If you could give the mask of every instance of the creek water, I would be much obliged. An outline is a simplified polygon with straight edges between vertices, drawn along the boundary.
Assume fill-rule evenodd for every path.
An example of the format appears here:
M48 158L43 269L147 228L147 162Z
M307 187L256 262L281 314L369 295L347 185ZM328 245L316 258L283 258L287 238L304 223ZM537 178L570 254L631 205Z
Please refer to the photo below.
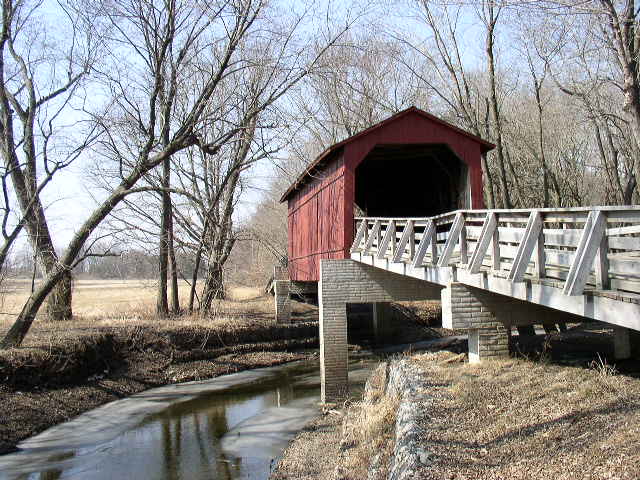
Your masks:
M305 362L243 372L203 381L157 388L111 403L82 415L71 421L52 428L19 444L20 451L0 457L0 480L107 479L154 479L169 480L200 479L265 479L294 435L319 413L319 368L317 362ZM376 360L363 358L351 360L349 377L352 386L362 385Z

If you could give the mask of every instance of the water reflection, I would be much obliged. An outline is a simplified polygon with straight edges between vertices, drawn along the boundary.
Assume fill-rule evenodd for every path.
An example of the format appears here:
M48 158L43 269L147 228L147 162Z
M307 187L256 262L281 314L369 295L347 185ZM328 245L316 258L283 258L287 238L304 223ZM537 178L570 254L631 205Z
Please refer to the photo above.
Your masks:
M160 413L147 417L141 423L110 440L99 444L70 449L61 448L42 451L25 451L0 457L0 480L109 479L137 478L170 480L199 479L214 479L227 480L241 478L259 479L268 477L271 467L292 435L315 414L319 391L318 366L309 364L296 367L285 367L259 382L225 391L200 396L195 399L172 405Z

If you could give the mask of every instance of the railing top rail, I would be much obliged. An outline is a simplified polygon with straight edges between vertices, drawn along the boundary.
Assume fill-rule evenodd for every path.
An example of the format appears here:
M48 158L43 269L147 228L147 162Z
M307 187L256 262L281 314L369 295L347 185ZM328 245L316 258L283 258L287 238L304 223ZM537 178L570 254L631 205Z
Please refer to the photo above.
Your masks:
M640 206L629 205L631 206L600 206L582 207L560 208L542 208L520 209L460 209L429 217L355 217L355 220L366 220L395 221L414 221L435 220L450 217L454 217L457 213L474 214L486 214L490 212L498 214L511 214L524 213L528 214L535 210L542 214L547 213L586 213L596 210L616 212L627 211L640 213Z

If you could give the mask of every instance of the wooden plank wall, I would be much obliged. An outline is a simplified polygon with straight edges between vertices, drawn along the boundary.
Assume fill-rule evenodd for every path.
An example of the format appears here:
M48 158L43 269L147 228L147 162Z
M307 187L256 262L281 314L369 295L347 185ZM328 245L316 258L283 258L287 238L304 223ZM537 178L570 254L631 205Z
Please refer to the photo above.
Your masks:
M293 281L318 281L320 259L337 259L348 258L351 242L345 244L345 172L343 159L340 155L326 167L321 174L304 186L289 200L288 223L288 245L289 271ZM352 216L348 223L354 222Z

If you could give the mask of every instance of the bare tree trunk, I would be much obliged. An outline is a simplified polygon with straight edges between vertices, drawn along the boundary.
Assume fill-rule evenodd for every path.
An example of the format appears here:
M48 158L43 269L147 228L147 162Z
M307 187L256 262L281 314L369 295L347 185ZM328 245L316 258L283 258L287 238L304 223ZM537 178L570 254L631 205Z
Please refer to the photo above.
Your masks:
M507 175L503 147L502 125L499 110L496 87L494 49L495 33L495 28L499 13L495 14L493 3L487 1L487 30L486 43L487 63L489 72L490 88L491 95L490 96L491 110L496 132L496 142L497 152L503 208L509 209L512 208L512 204L507 182Z
M536 78L534 76L535 88L535 92L538 114L538 138L540 153L540 158L542 174L543 192L543 207L546 208L550 206L550 193L548 177L548 168L546 160L546 155L544 146L543 113L543 107L541 101L540 92L542 85L538 83Z
M225 297L223 270L223 265L215 261L211 263L210 262L203 290L203 297L200 310L204 313L210 312L213 301L217 299L224 299Z
M189 313L193 313L196 293L197 288L197 284L202 255L202 245L200 245L197 251L194 264L194 268L192 278L192 282L190 290L189 303Z
M72 289L73 279L70 271L65 271L61 278L47 298L46 313L48 318L56 320L67 320L72 318Z
M49 274L56 266L58 262L58 256L54 248L46 219L39 199L35 199L35 202L38 206L33 210L33 215L27 214L25 227L28 233L29 239L41 265L45 275ZM67 271L60 282L52 290L47 299L46 314L48 319L59 321L72 319L72 276L70 271ZM24 199L26 203L30 202L34 199ZM20 202L22 206L22 199Z
M633 205L633 193L637 185L637 181L634 173L631 173L627 182L625 189L623 193L623 199L624 205Z
M18 346L21 344L47 295L52 291L67 271L59 266L45 277L43 281L27 300L16 320L5 336L0 344L0 348L8 348Z
M493 180L487 164L486 154L481 155L481 167L483 176L483 180L484 192L486 200L487 208L491 209L495 208L495 197L493 184Z
M171 312L176 315L180 313L179 291L178 280L178 275L177 264L175 254L173 223L173 215L169 215L170 223L168 230L169 236L169 242L168 249L170 273L171 293L170 302Z
M11 170L12 182L22 213L25 217L25 228L28 234L30 243L42 267L44 274L48 274L54 269L58 262L58 257L53 244L42 204L35 190L35 175L26 175L20 167L17 158L7 151L4 156L9 159L8 166ZM46 311L49 318L53 320L68 320L72 318L72 310L71 301L72 297L71 282L71 273L68 271L64 284L56 286L49 297Z
M163 162L162 185L163 189L162 193L161 210L162 208L159 241L159 252L158 267L159 277L156 312L161 317L168 315L169 311L167 295L168 266L169 242L169 226L171 222L170 194L167 190L170 184L170 159L168 156Z

